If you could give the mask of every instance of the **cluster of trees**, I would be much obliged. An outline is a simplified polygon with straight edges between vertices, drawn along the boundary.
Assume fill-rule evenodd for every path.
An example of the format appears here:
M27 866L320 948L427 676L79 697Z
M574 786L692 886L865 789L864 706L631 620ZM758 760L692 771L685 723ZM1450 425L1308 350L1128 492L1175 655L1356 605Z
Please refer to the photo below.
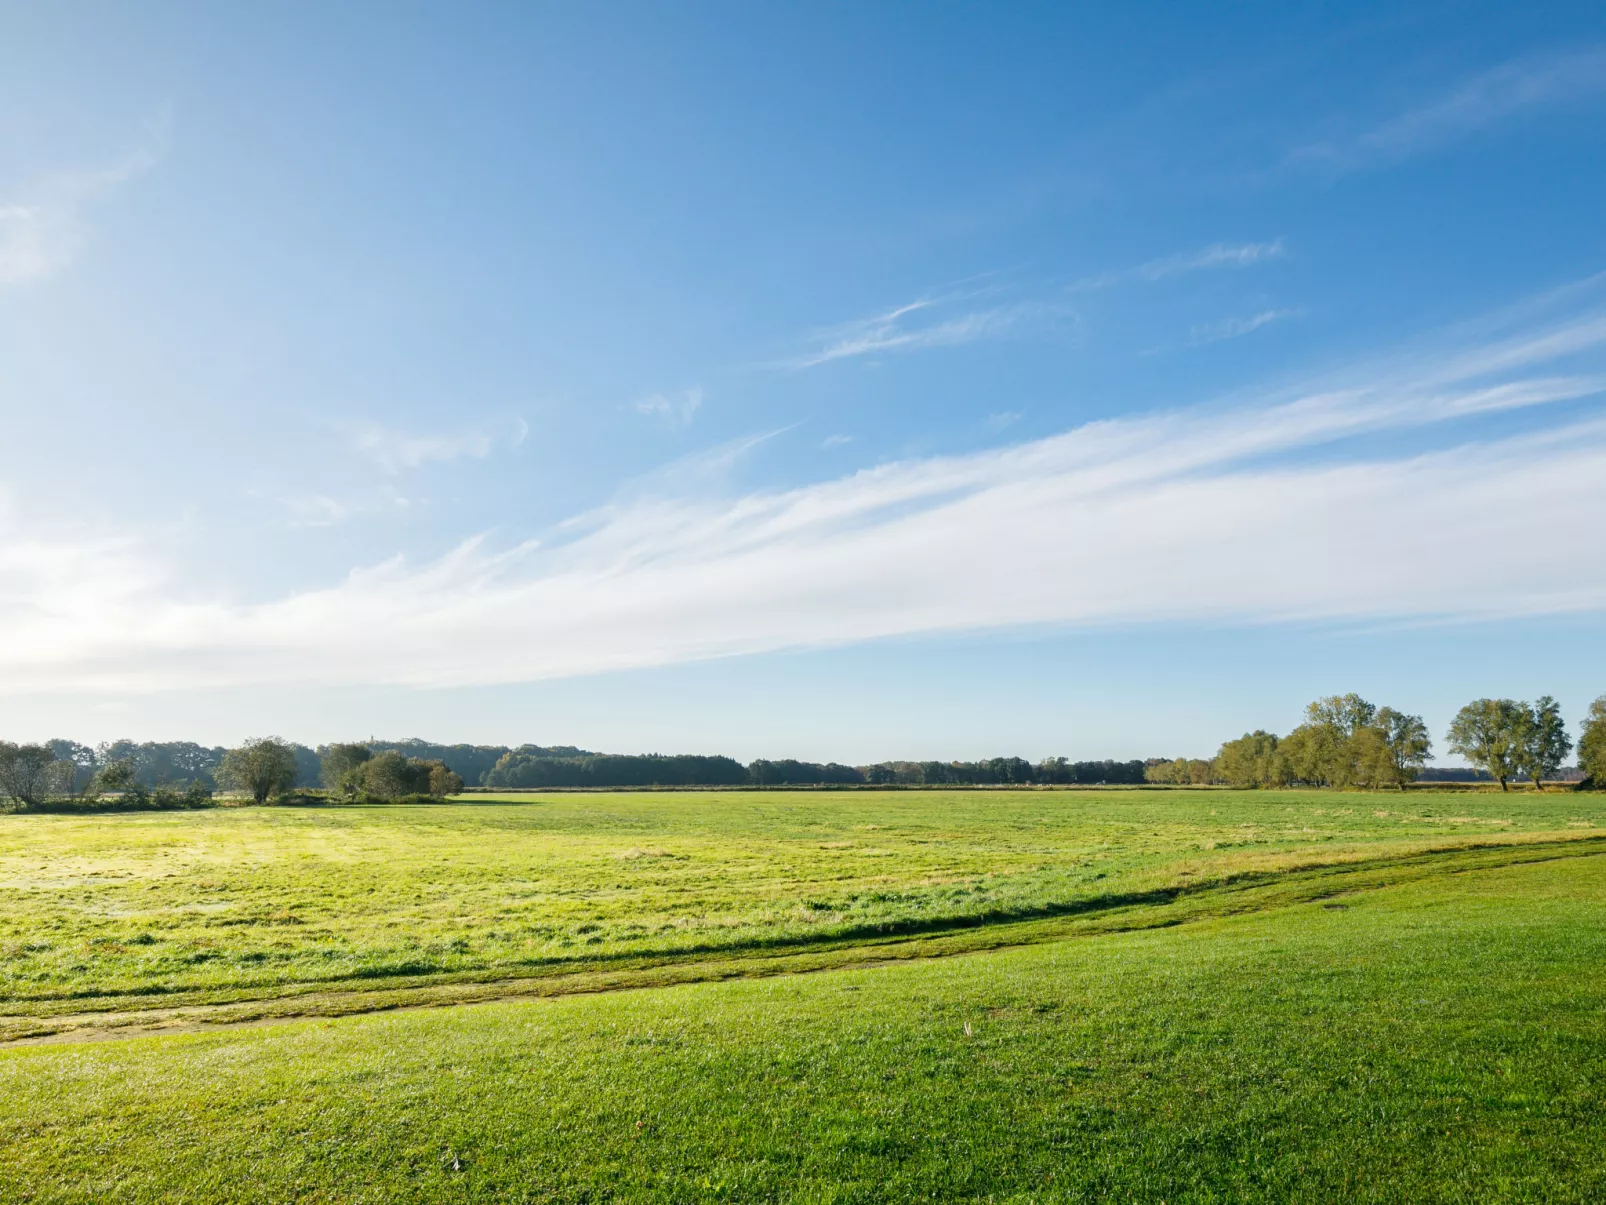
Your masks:
M1433 746L1422 717L1371 704L1354 693L1320 699L1307 706L1305 722L1283 738L1261 729L1224 743L1213 762L1178 760L1150 765L1147 776L1150 782L1218 782L1240 787L1310 786L1400 788L1419 777ZM1574 747L1556 701L1547 695L1532 703L1503 699L1479 699L1461 708L1448 729L1446 747L1506 789L1512 780L1526 775L1537 789L1560 770ZM1606 785L1606 695L1591 705L1578 746L1580 767L1596 786Z
M464 779L440 760L408 756L395 747L373 747L360 744L335 744L322 748L322 785L348 798L372 797L390 800L410 796L442 797L462 792Z
M1433 750L1431 739L1423 719L1386 706L1379 708L1354 693L1318 699L1307 706L1305 721L1284 738L1260 730L1224 744L1215 759L1216 779L1235 786L1283 786L1293 784L1332 787L1402 788L1415 779Z
M1461 708L1450 725L1448 735L1449 749L1497 780L1505 791L1511 778L1526 774L1538 789L1545 778L1554 776L1572 750L1572 742L1555 700L1545 695L1533 704L1507 699L1479 699ZM1596 700L1591 712L1606 711L1606 695ZM1586 720L1584 736L1586 740L1597 739Z
M0 741L0 799L10 799L25 806L39 806L48 800L65 798L90 799L109 793L142 803L153 802L161 806L203 806L212 794L211 775L205 780L147 782L139 776L137 764L130 758L97 758L95 751L69 741L52 741L45 744L17 744Z
M367 745L337 744L319 748L319 775L324 786L349 798L375 798L389 800L418 796L444 797L462 791L463 779L439 761L409 757L394 749L371 750ZM258 805L291 791L297 783L298 767L293 745L271 736L251 741L226 752L216 775L219 786L247 791Z
M446 745L411 738L399 741L371 740L360 743L373 753L396 752L407 758L423 762L439 762L460 776L469 785L485 785L486 776L511 749L506 745L488 746L465 744ZM544 755L575 757L585 755L587 751L571 746L538 747L525 745L525 749L539 749Z
M110 795L125 804L184 807L207 806L216 790L242 791L259 804L321 781L347 796L387 799L455 794L463 789L463 779L440 761L409 757L394 749L372 750L362 745L334 745L315 751L272 737L251 740L234 749L211 749L185 742L137 745L119 741L93 749L64 739L31 746L0 742L0 796L32 808L62 798L84 802Z
M113 766L124 767L117 772L132 774L132 789L136 787L151 791L199 783L209 790L218 788L216 774L228 749L221 746L208 747L192 742L137 742L122 739L92 747L71 740L55 739L43 743L57 761L72 765L72 782L60 793L81 795L100 773ZM306 746L290 743L296 769L294 787L315 787L320 780L320 754ZM66 774L65 767L56 773Z

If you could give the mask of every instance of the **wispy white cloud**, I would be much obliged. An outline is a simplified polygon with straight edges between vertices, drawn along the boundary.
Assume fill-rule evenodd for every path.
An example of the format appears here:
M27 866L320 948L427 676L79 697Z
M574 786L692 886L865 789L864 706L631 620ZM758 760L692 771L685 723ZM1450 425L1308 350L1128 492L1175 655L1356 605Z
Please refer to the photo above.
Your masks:
M1047 330L1075 319L1075 313L1060 302L1037 300L1000 302L1004 287L994 284L930 294L869 317L815 332L812 350L782 363L781 367L801 370L840 360L1017 337ZM1287 252L1283 238L1268 242L1216 243L1192 251L1157 258L1130 267L1080 279L1064 287L1062 294L1082 293L1130 282L1152 283L1193 272L1224 268L1240 268L1282 257Z
M997 295L996 288L928 296L873 316L816 333L814 349L785 363L785 368L806 369L843 359L958 345L1013 336L1030 329L1042 329L1068 316L1062 308L1039 302L1022 302L962 308L980 299Z
M1131 282L1151 283L1197 271L1225 268L1242 268L1283 257L1286 253L1285 239L1278 238L1269 242L1230 243L1215 243L1197 250L1156 258L1137 265L1079 279L1067 287L1072 292L1085 292Z
M825 438L821 443L821 447L825 449L829 449L845 445L852 442L854 437L842 434L834 434Z
M637 400L632 406L636 412L656 418L671 426L678 427L689 426L705 401L705 391L700 387L696 386L669 393L655 393Z
M521 444L528 435L528 425L521 419L512 419L489 425L446 434L416 434L374 423L363 423L349 427L353 449L389 474L396 474L434 462L447 462L459 459L484 459L490 455L499 441L514 447Z
M1294 309L1268 309L1243 317L1231 318L1214 323L1195 325L1190 332L1190 344L1196 346L1237 338L1251 333L1275 322L1299 315L1301 311Z
M297 527L323 527L336 525L349 519L355 511L350 504L326 494L317 493L282 495L278 500L291 517L290 525Z
M99 168L51 173L37 179L14 198L0 202L0 286L17 285L47 279L71 265L90 238L91 228L86 211L124 184L151 169L164 154L168 138L168 122L165 116L148 124L137 144L118 159Z
M987 419L985 425L990 432L1000 432L1016 424L1022 417L1021 413L1014 411L1004 411L990 414Z
M1567 104L1606 92L1606 47L1597 46L1520 58L1477 74L1436 99L1392 117L1354 137L1322 142L1295 150L1289 161L1345 172L1380 163L1395 162L1486 130L1530 111Z
M413 501L388 484L356 497L337 497L328 493L315 491L274 495L271 500L279 506L287 517L289 526L295 528L319 528L336 526L371 514L404 512L411 508ZM259 491L252 496L264 497Z
M1606 559L1578 554L1598 544L1598 516L1606 512L1606 413L1596 399L1606 390L1606 314L1594 310L1556 323L1398 359L1370 372L1230 408L1188 408L1097 422L1048 438L966 455L904 461L799 488L720 496L676 486L676 476L502 552L479 537L422 566L396 557L322 588L250 604L190 592L153 569L154 558L132 543L42 544L16 522L0 533L0 690L134 691L229 683L392 683L426 687L526 680L905 635L1021 625L1107 625L1174 620L1257 623L1398 617L1475 618L1606 610ZM1450 422L1519 408L1530 413L1521 436ZM1323 456L1322 447L1350 436L1395 432L1365 456ZM997 565L1008 573L955 572L955 566ZM1543 408L1573 401L1552 420Z

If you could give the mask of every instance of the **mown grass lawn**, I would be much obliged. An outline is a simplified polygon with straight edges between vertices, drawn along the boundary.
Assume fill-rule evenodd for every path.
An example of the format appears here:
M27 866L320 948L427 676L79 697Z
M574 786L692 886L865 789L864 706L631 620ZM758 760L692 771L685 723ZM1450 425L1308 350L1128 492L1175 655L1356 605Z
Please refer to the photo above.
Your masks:
M0 1199L8 1201L1311 1201L1599 1201L1606 1195L1606 860L1598 854L1462 873L1173 928L1110 934L892 967L316 1021L140 1040L0 1051Z
M112 816L0 815L0 1017L238 997L267 997L316 985L375 986L439 976L520 976L605 959L733 953L945 924L1038 916L1085 902L1220 881L1247 872L1482 840L1580 836L1606 828L1606 797L1569 794L1406 796L1314 793L992 791L560 795L423 807L247 808Z

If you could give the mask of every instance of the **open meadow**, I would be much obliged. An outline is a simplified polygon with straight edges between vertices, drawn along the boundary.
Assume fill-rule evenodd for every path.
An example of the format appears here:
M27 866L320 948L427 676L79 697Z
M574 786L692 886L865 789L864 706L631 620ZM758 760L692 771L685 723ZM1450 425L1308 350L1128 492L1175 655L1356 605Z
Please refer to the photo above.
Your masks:
M1566 792L1404 793L1132 791L569 794L420 806L239 808L173 813L0 816L0 1199L11 1200L1215 1200L1592 1200L1606 1190L1606 796Z

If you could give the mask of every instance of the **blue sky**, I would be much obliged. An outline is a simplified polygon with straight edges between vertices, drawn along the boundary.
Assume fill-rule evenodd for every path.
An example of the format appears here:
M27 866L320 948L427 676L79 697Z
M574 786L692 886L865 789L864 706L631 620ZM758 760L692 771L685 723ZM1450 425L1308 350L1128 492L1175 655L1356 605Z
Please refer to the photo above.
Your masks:
M1572 719L1606 686L1606 224L1606 19L1595 6L1137 7L950 5L1 6L0 11L0 527L0 725L9 737L234 739L271 730L309 743L371 734L854 760L907 756L1204 754L1247 727L1288 729L1309 697L1348 689L1425 715L1436 733L1468 697L1557 695Z

